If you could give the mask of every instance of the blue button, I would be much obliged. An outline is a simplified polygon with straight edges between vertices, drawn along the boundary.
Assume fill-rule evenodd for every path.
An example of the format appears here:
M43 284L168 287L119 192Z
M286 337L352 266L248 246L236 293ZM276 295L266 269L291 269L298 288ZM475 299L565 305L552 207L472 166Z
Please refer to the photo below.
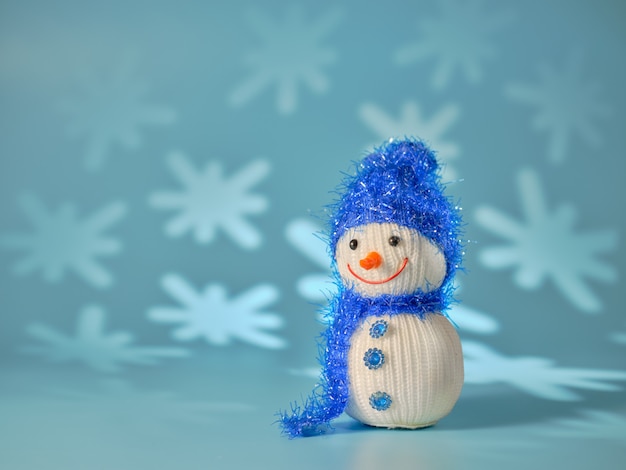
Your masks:
M378 391L370 395L369 401L370 405L377 411L382 411L386 410L391 406L392 402L390 395L384 392Z
M369 333L372 338L379 338L383 336L387 331L388 327L388 325L387 321L383 320L377 320L370 328Z
M384 354L380 349L376 348L369 348L365 353L363 359L366 366L370 369L377 369L381 367L385 362L385 358Z

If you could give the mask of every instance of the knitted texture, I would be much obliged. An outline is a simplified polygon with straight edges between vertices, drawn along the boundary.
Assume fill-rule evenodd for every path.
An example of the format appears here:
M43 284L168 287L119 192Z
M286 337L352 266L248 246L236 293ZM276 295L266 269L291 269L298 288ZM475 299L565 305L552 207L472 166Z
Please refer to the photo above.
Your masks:
M460 240L461 220L458 208L444 195L439 176L439 167L433 153L421 142L416 140L389 141L358 164L356 175L345 178L341 197L332 208L328 237L338 292L330 302L326 314L330 325L321 336L319 353L322 370L319 384L303 405L293 404L289 412L279 412L279 419L283 432L290 437L320 434L329 429L331 421L345 411L348 406L357 418L367 422L368 418L357 410L368 406L378 413L410 414L401 403L406 400L397 392L401 389L401 374L391 365L404 357L410 362L425 360L402 354L402 344L416 340L448 345L455 341L447 326L440 335L424 333L432 330L430 316L449 321L442 315L453 300L452 279L461 262L462 246ZM411 336L401 336L398 345L384 352L384 364L378 366L380 359L372 344L356 341L377 319L389 322L390 332L407 322ZM381 390L370 390L375 384L364 383L352 373L348 358L353 356L352 362L371 374L392 373L393 377L381 384ZM448 346L441 348L426 346L425 357L452 353L454 360L443 359L451 369L458 369L458 349ZM401 418L394 426L418 427L423 420L447 412L447 405L438 404L434 412L419 412L418 425L404 423L417 420ZM458 396L459 370L452 379L435 388L446 388L445 383L452 383L454 389L448 394ZM350 250L357 254L359 241L367 244L364 252L353 259ZM419 366L413 375L423 378L428 366ZM366 235L371 225L379 225L374 236ZM364 354L370 349L369 363L364 365ZM447 374L444 367L434 372L436 376ZM378 334L381 340L386 336L384 327ZM387 394L383 387L389 387L396 395ZM407 388L415 389L413 378ZM355 265L348 269L346 260ZM398 320L408 316L413 320ZM425 262L418 255L425 254ZM351 350L353 339L357 342Z
M352 336L348 357L350 392L346 413L367 425L392 428L418 428L432 425L450 412L459 397L463 383L463 360L460 341L456 330L444 316L435 314L426 315L423 319L416 315L406 315L386 316L380 317L388 322L388 330L381 338L373 338L368 331L373 320L366 319ZM393 401L387 410L378 410L371 406L370 397L377 392L385 392ZM366 366L364 353L375 349L384 359L384 363L375 369Z
M372 297L385 293L410 294L419 290L426 292L438 288L446 275L446 262L441 250L432 242L411 228L400 226L394 223L372 223L365 226L348 229L343 235L337 245L335 257L338 272L346 287L352 288L362 295ZM368 261L373 254L380 264L376 268L362 269L361 261ZM388 242L395 237L394 246Z

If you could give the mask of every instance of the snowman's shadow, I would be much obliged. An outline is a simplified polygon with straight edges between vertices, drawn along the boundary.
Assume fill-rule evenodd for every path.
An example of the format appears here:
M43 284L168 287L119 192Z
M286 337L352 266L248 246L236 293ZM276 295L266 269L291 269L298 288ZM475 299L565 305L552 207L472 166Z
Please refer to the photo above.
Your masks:
M350 434L364 432L369 432L385 430L396 432L416 432L433 428L433 426L429 426L415 429L399 428L395 428L391 429L383 427L372 426L361 423L355 420L346 421L341 421L333 425L333 432L336 434Z
M525 425L542 422L553 417L560 416L571 411L572 402L557 402L537 399L526 395L515 393L472 395L461 398L451 413L441 421L439 427L451 430L483 429L500 427Z
M618 406L624 401L620 393L604 393L600 392L590 393L581 400L567 401L560 401L540 398L513 391L509 392L498 393L462 395L452 412L436 426L441 429L460 430L498 428L509 426L520 426L538 424L569 416L577 416L582 409L610 409Z
M461 398L451 413L434 426L424 428L420 430L474 430L539 424L562 418L566 416L577 416L582 409L600 409L609 410L620 406L623 402L623 396L618 393L590 393L584 400L574 401L559 401L543 399L512 391L508 393L469 394ZM352 419L346 418L333 424L334 434L370 432L381 428L365 425ZM400 432L408 430L399 429Z

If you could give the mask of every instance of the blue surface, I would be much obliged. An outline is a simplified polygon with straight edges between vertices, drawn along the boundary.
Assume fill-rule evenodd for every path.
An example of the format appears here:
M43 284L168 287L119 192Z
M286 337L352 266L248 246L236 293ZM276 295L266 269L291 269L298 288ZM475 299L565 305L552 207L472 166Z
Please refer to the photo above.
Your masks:
M625 160L626 7L620 1L527 1L316 2L292 7L291 2L62 2L2 2L0 6L0 469L31 469L307 468L549 468L615 468L626 460L626 318L623 308ZM466 273L458 277L462 302L451 311L463 341L467 381L454 411L434 427L414 432L369 429L343 416L333 434L293 441L280 436L274 412L307 395L316 383L316 336L323 330L317 307L332 288L324 244L315 236L343 173L374 144L406 134L424 138L439 154L450 193L461 200L467 226Z

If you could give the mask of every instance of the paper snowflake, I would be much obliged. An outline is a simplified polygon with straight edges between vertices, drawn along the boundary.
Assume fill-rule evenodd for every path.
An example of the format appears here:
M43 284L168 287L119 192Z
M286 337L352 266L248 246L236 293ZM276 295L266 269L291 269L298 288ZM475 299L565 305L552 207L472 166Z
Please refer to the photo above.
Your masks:
M538 83L529 85L511 84L505 89L507 96L521 103L537 108L537 113L531 122L533 130L546 132L549 136L548 157L554 163L562 163L571 149L571 142L576 135L590 146L597 147L602 141L596 120L609 117L610 111L608 105L600 99L600 88L597 82L586 81L584 74L589 69L584 67L581 54L571 54L562 71L552 66L545 65L540 68Z
M559 290L567 299L581 310L591 313L599 311L601 307L600 301L585 282L584 277L588 277L598 281L611 282L616 280L617 276L615 269L595 257L596 254L613 250L617 243L617 234L612 231L595 231L584 233L575 233L573 228L576 217L574 208L569 205L562 205L550 214L548 210L538 177L534 171L524 170L519 173L518 181L525 223L521 223L501 211L488 207L479 207L476 212L476 221L485 228L509 240L511 244L484 249L480 255L480 259L485 266L496 269L511 267L517 267L514 277L516 284L525 289L536 289L549 277Z
M32 194L23 194L19 200L19 206L35 230L31 233L5 235L0 239L0 244L7 248L27 251L27 255L14 266L14 272L19 275L25 275L40 269L45 280L49 282L57 282L63 279L66 270L72 270L88 283L100 289L112 285L113 276L96 261L97 256L108 256L121 252L122 244L118 240L104 236L103 232L123 217L126 212L126 205L120 202L112 203L83 220L78 220L76 205L69 203L63 205L54 213L48 212L40 200Z
M496 49L491 38L492 34L502 29L510 21L510 14L497 12L486 6L483 0L443 0L437 3L440 8L439 16L435 17L423 16L417 21L421 39L398 49L394 55L395 62L400 65L404 65L423 61L431 58L437 62L431 80L434 89L442 90L448 86L456 69L460 69L470 83L477 83L482 77L483 62L496 57Z
M196 170L182 152L176 152L168 156L167 162L174 176L185 187L180 191L160 191L153 194L149 201L152 206L159 209L176 210L181 213L171 220L165 227L166 234L171 237L179 237L189 231L193 231L196 241L203 244L213 242L218 228L222 229L235 242L245 249L258 248L262 241L261 233L245 219L245 215L263 213L268 207L267 199L260 195L249 192L251 187L266 177L269 171L269 163L265 160L256 160L237 172L229 178L224 177L222 167L218 161L209 161L201 171Z
M279 113L290 114L296 109L298 101L298 86L300 82L308 86L315 93L325 93L329 88L329 81L322 69L336 61L336 54L332 49L322 44L324 40L337 26L340 16L338 10L333 10L309 25L304 21L302 9L292 4L288 10L283 22L276 22L260 11L248 15L248 22L259 37L261 46L245 56L245 65L253 70L252 75L236 88L230 96L230 103L235 106L241 106L273 84L277 87L277 106Z
M183 307L155 307L149 310L148 317L156 322L181 324L172 334L173 338L180 341L189 341L199 338L203 338L212 345L220 346L229 345L234 338L263 348L278 349L287 346L284 340L265 331L277 329L283 326L283 320L278 314L262 312L262 309L276 301L279 295L278 291L273 285L261 284L245 292L232 300L228 300L226 289L219 284L208 284L200 294L181 276L174 274L168 274L162 278L162 286L166 292L180 303Z
M413 136L425 141L436 153L438 158L444 167L442 174L444 180L452 180L457 178L456 170L449 163L457 158L460 152L457 144L445 140L444 135L457 120L460 113L459 106L449 104L440 109L430 120L425 120L421 113L418 104L413 101L407 101L402 107L399 118L395 119L373 103L364 103L359 109L359 117L369 128L377 134L378 141L386 140L390 138L404 138L408 136Z
M29 324L26 331L29 335L44 344L37 346L29 346L22 349L25 353L39 355L52 362L80 362L94 370L104 372L115 372L120 370L122 364L149 365L157 364L159 358L170 357L184 357L188 355L187 351L179 348L163 347L141 347L133 346L134 337L130 332L120 331L108 333L104 331L106 313L102 307L95 305L83 307L78 316L76 333L74 337L66 335L49 326L38 323Z
M526 356L508 357L500 354L484 344L471 341L463 341L463 348L465 360L465 382L469 384L481 384L504 383L516 388L521 391L540 398L559 401L571 401L580 399L580 396L569 389L576 388L586 390L619 391L623 388L606 381L626 380L626 371L596 369L566 368L557 367L553 360L539 357Z
M99 170L117 145L127 150L136 150L142 143L140 129L144 126L161 126L170 124L176 121L176 113L170 108L159 105L148 104L146 99L149 89L144 82L136 77L129 63L125 63L120 67L100 76L95 76L79 84L77 88L77 96L62 103L62 110L71 117L67 130L70 137L85 139L87 146L85 153L85 165L88 170Z

